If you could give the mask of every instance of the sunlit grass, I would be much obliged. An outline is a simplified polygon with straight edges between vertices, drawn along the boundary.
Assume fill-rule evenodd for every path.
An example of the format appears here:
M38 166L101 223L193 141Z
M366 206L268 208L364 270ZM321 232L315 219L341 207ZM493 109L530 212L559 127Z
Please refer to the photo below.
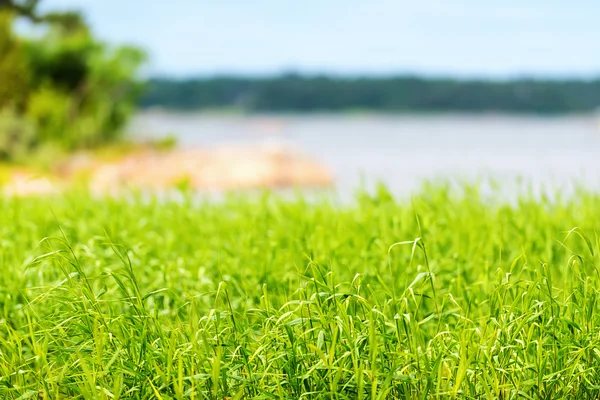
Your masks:
M579 192L565 200L523 197L510 205L482 198L477 188L464 187L463 193L454 195L444 188L429 188L410 201L396 201L383 189L373 196L359 195L354 205L334 206L324 201L285 200L269 195L253 199L233 197L217 203L171 202L145 198L121 200L92 198L79 193L52 199L0 199L0 399L47 398L125 399L322 398L332 399L437 398L579 398L598 398L600 391L600 282L598 272L600 242L595 230L600 212L600 195Z

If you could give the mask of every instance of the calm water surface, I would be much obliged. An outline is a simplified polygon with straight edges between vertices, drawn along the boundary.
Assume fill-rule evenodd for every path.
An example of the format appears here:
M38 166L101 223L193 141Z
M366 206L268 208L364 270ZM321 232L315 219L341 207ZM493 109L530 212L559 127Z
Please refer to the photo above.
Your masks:
M285 144L328 165L336 176L336 186L341 193L350 192L362 185L370 186L377 181L382 181L398 194L412 192L426 180L472 180L482 177L492 177L502 184L512 185L519 177L535 188L551 185L566 187L576 182L594 189L600 189L600 118L593 116L546 117L520 116L480 116L458 115L421 116L341 115L279 116L234 116L157 113L146 113L136 116L131 131L141 137L158 137L174 134L182 146L201 147L225 144L249 144L270 143Z

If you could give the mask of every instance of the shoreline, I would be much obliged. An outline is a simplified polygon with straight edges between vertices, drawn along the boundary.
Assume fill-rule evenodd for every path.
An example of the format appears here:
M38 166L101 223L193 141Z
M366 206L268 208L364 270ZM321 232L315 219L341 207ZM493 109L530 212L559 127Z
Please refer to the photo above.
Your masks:
M176 188L184 188L196 191L219 191L253 189L268 189L300 187L330 187L334 180L332 173L325 165L299 152L295 152L284 146L249 145L227 146L223 145L189 149L176 148L167 150L150 148L139 146L126 155L104 159L90 153L77 153L54 165L47 174L41 174L21 167L7 168L7 178L2 186L3 194L17 196L55 194L78 185L85 187L95 194L116 193L129 189L147 189L158 192Z

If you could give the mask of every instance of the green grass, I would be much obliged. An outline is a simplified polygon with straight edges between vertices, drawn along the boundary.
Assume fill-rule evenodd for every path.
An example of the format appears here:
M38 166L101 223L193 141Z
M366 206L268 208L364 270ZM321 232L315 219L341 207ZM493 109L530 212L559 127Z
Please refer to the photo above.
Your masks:
M324 201L285 200L268 194L254 199L234 197L218 203L168 202L145 198L95 199L79 193L51 199L0 199L0 399L222 399L227 398L302 399L414 399L435 398L510 399L599 398L600 392L600 240L596 234L600 213L600 195L579 191L567 200L523 196L511 204L483 199L476 187L465 187L459 195L442 187L426 189L409 201L396 201L383 189L373 196L359 195L354 205L334 206Z

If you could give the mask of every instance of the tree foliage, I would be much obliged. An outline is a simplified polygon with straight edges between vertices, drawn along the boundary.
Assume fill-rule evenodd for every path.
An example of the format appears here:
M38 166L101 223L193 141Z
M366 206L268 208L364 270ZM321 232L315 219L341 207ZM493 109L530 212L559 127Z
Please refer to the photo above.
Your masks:
M144 54L138 49L131 47L111 47L95 38L81 16L75 12L41 14L37 11L38 0L0 0L0 136L0 158L17 159L35 152L49 148L67 150L97 146L117 139L133 110L140 91L140 83L136 79L138 69L144 59ZM40 38L19 38L14 32L14 22L20 18L24 18L35 24L43 25L44 33Z

